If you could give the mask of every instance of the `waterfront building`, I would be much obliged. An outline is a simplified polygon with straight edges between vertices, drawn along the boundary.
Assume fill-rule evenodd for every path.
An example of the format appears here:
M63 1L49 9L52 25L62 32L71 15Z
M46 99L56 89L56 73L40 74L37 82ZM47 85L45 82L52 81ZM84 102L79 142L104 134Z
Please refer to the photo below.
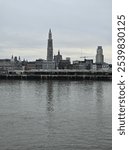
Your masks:
M31 70L36 69L36 61L29 61L31 62L27 62L25 68L27 70Z
M67 59L71 64L71 61L70 57L66 57L66 61Z
M84 59L84 61L77 61L79 60L73 61L73 69L77 69L82 70L84 69L89 70L93 68L93 59Z
M107 71L111 71L112 67L111 69L111 64L105 63L105 61L102 65L102 70Z
M8 70L12 70L13 68L12 64L10 59L0 59L0 74L5 73L9 72L8 71Z
M18 59L16 55L14 58L13 56L13 61L11 57L11 61L13 66L13 70L22 70L22 63L20 57L20 55Z
M54 55L55 66L57 70L59 68L59 64L62 59L62 54L61 56L60 52L59 50L57 55Z
M19 58L19 61L16 56L14 58L12 55L11 59L0 59L0 72L2 73L3 72L7 72L15 70L22 70L22 64Z
M97 70L97 66L96 63L93 63L92 68L93 71L96 71Z
M93 61L93 59L85 59L84 61L85 65L85 69L89 70L92 69Z
M71 60L61 60L59 63L59 69L72 69L72 67L70 61Z
M55 69L55 61L51 61L43 60L42 69L47 70L51 70Z
M102 46L98 46L97 50L96 59L96 64L100 64L101 66L104 62L104 58Z
M37 59L36 62L36 69L39 69L37 70L42 69L43 69L43 61L45 60L41 59Z

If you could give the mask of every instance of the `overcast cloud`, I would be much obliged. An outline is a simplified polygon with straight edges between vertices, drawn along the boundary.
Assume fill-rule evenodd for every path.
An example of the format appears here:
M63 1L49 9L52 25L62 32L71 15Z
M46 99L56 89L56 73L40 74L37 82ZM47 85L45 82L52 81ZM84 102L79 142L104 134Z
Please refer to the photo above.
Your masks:
M73 59L80 59L80 55L90 56L94 58L96 53L96 49L98 45L102 45L106 61L111 62L111 56L112 26L111 22L112 12L111 0L0 0L0 58L10 58L12 54L31 60L38 58L42 58L46 59L46 55L48 32L49 28L52 28L54 47L54 54L57 54L59 48L64 57L69 56Z

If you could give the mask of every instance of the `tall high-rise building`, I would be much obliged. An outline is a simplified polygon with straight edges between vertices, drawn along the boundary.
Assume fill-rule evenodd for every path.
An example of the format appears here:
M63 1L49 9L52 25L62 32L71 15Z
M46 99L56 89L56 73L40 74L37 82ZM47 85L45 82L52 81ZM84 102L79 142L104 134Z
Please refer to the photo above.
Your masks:
M53 61L53 42L51 29L49 30L48 39L47 52L47 61Z
M98 46L97 50L96 59L96 64L103 64L104 62L104 58L102 46Z

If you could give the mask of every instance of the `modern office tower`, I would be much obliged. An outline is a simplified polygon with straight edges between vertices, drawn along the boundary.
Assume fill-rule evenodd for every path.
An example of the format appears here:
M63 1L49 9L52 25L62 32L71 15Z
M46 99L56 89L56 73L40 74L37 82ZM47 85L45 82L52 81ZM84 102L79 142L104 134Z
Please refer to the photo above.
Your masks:
M96 64L103 64L104 62L104 58L102 46L98 46L97 50L96 59Z
M50 28L48 38L47 52L47 61L53 61L53 46L52 33Z

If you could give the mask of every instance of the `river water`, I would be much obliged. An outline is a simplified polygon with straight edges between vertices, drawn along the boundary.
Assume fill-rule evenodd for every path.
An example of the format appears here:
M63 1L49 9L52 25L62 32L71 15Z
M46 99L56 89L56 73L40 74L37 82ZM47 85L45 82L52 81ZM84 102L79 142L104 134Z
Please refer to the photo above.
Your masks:
M112 82L100 81L9 81L1 80L0 83L0 150L112 150L112 101L111 97L112 93Z

